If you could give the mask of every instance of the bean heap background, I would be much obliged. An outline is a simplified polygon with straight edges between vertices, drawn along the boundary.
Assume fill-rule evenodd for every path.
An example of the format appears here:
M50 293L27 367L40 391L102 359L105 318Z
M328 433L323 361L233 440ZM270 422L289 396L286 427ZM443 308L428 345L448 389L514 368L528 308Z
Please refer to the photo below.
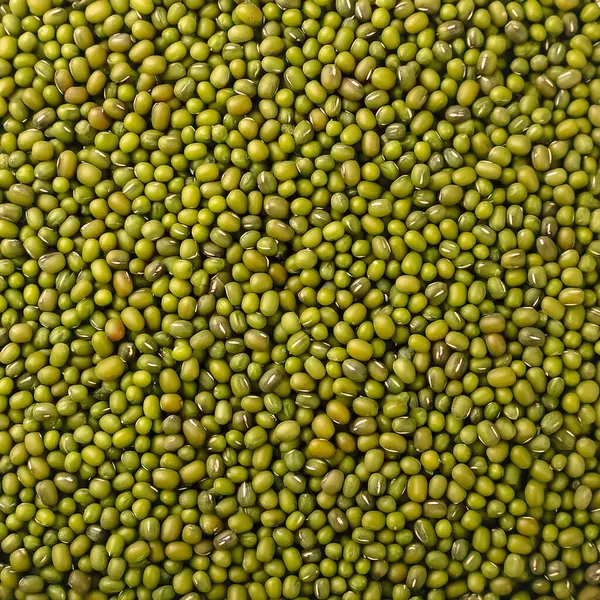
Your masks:
M0 3L0 600L453 600L597 600L600 596L600 370L600 4L579 0L457 0L318 0L265 2L141 0L9 0Z

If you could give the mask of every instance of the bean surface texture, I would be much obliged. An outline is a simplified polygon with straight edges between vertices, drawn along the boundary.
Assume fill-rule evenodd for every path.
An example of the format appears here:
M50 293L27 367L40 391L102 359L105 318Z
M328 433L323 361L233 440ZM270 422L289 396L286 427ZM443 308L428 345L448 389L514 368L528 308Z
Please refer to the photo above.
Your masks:
M579 0L0 0L0 600L600 600L600 3Z

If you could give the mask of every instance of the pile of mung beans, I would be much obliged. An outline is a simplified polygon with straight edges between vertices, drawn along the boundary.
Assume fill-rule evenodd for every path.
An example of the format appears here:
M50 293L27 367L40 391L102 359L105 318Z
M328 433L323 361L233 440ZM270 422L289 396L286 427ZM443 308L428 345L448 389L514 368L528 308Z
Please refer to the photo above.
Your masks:
M600 586L600 3L583 0L0 0L0 600L599 600Z

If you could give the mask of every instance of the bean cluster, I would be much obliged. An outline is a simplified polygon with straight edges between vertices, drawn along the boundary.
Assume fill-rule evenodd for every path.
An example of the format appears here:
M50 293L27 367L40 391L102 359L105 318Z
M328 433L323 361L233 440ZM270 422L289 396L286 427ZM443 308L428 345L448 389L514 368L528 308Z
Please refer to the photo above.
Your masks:
M0 0L0 600L599 600L600 586L600 3L585 0L17 0Z

